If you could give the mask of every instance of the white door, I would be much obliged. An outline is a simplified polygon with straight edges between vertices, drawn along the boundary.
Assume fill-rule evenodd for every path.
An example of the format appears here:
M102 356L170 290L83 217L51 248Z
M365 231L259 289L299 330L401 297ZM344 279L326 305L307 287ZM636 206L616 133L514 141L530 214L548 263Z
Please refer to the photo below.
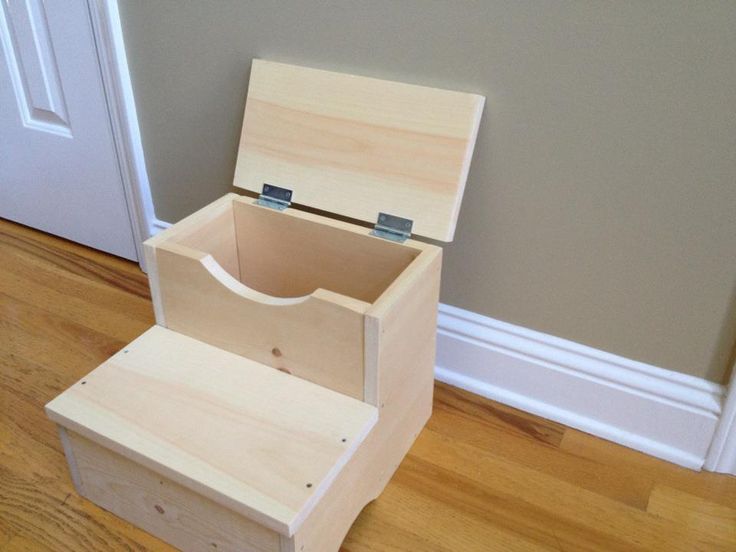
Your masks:
M0 40L2 47L0 58L0 216L126 258L137 260L134 238L114 142L88 6L86 0L0 0Z

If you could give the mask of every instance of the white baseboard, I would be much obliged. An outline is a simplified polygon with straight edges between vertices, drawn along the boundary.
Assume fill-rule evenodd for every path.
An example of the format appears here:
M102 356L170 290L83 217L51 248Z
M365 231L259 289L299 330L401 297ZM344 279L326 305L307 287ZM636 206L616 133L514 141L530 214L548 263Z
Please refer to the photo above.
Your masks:
M736 365L732 371L731 382L726 394L726 398L724 402L721 417L704 465L706 470L730 474L736 476Z
M725 391L723 386L705 380L634 361L565 340L502 322L451 306L440 305L436 378L441 381L646 453L694 469L702 469L720 414Z

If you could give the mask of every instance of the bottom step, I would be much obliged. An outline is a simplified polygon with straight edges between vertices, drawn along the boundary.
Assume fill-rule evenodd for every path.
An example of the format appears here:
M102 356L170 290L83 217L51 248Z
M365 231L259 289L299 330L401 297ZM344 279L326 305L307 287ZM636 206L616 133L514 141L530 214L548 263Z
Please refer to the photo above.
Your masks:
M75 484L82 495L180 548L193 550L222 549L265 551L289 549L289 542L372 431L379 417L375 407L169 330L155 326L47 405L48 416L59 424Z

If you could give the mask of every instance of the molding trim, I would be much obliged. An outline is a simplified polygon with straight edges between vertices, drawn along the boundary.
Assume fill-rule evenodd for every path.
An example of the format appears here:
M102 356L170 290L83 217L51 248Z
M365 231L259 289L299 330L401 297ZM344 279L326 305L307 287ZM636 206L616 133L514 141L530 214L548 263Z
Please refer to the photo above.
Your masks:
M155 217L134 99L129 73L117 0L87 0L110 117L112 133L117 153L119 167L140 266L145 270L145 259L142 243L152 235L152 223Z
M732 376L728 392L723 407L723 411L704 465L706 470L736 475L736 374Z
M694 469L702 469L718 423L725 391L724 387L706 380L634 361L566 340L506 323L448 305L440 305L438 326L437 379L492 399L663 459ZM718 432L734 433L726 427Z

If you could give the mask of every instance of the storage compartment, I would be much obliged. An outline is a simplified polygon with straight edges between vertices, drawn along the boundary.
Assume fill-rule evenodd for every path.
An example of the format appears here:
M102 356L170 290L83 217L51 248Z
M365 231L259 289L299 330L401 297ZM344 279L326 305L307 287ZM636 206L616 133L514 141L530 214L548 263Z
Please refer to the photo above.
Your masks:
M368 231L325 224L325 217L284 216L281 212L255 205L254 200L246 197L231 196L233 201L226 202L221 213L181 236L174 235L166 241L209 254L232 276L250 289L278 298L300 298L322 289L372 304L422 250L369 236Z
M362 400L366 399L365 357L374 353L366 349L364 318L385 295L391 301L389 290L427 260L416 263L422 255L433 257L441 255L440 248L411 240L401 244L371 236L367 228L293 209L281 212L257 205L252 198L229 194L179 223L146 243L149 271L158 324Z

